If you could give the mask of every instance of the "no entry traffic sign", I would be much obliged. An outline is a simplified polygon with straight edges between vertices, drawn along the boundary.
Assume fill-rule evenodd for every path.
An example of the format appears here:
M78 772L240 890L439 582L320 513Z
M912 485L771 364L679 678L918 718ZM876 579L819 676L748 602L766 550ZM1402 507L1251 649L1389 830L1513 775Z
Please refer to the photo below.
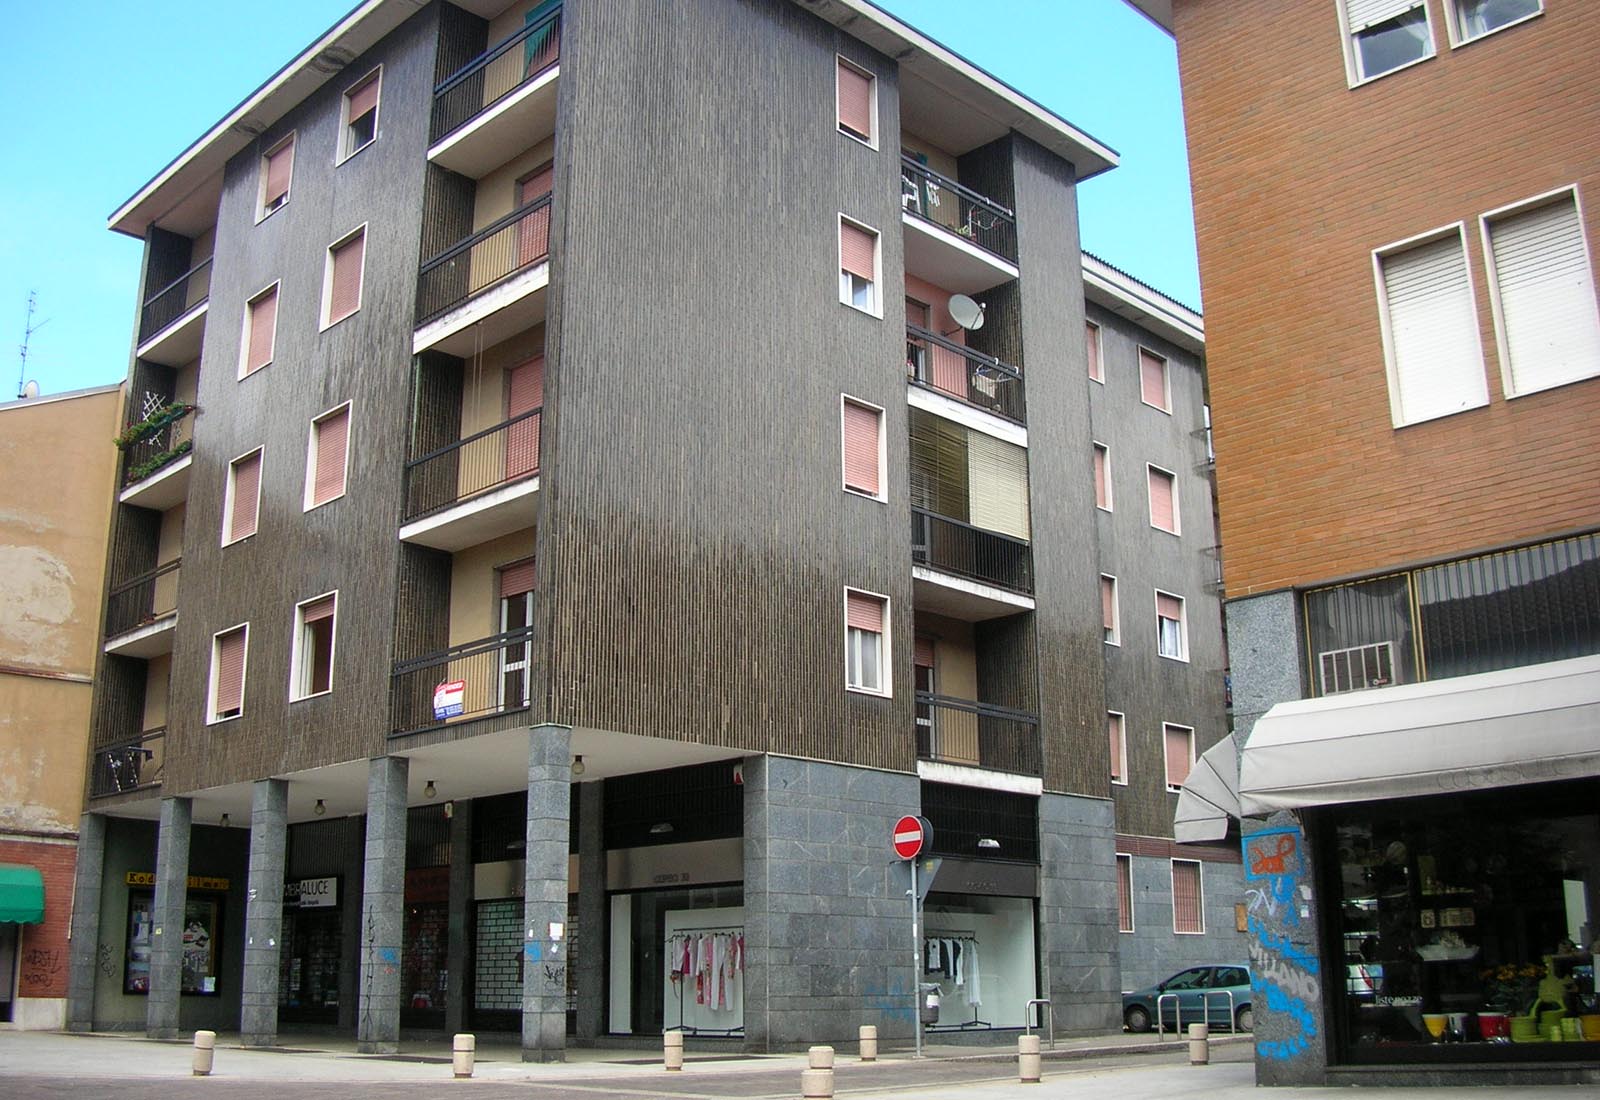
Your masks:
M895 823L892 833L892 846L895 853L901 860L911 860L916 858L922 851L931 833L931 827L926 820L920 817L908 815L902 817Z

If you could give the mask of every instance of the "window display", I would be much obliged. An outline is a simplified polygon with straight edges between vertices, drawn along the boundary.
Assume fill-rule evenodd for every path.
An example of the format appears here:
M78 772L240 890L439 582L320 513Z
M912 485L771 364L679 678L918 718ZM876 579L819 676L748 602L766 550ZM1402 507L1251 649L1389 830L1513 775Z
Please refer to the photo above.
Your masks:
M179 988L184 995L217 995L222 902L221 896L191 895L187 898L182 931L182 958ZM154 891L136 890L129 894L128 934L125 958L124 993L149 994L151 953L154 941Z

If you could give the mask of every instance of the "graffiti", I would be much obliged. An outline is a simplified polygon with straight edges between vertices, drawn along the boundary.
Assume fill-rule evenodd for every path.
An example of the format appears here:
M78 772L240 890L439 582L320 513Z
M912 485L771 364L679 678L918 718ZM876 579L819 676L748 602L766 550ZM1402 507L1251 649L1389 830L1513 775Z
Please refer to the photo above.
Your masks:
M1267 845L1260 846L1251 853L1251 870L1254 875L1282 875L1288 873L1287 861L1297 853L1295 838L1291 835L1279 834L1275 845L1270 853L1266 850Z
M543 966L544 977L547 987L565 989L566 979L566 968L564 964L556 963L548 963Z
M1297 926L1310 909L1302 909L1300 902L1309 899L1309 887L1300 881L1305 871L1301 855L1301 834L1296 827L1263 830L1243 838L1246 887L1252 987L1267 1010L1256 1046L1258 1056L1276 1061L1292 1060L1306 1052L1319 1033L1319 1022L1314 1007L1321 1001L1320 960L1306 948L1294 942L1286 930Z
M101 973L108 977L115 977L117 973L117 965L118 961L115 949L111 944L100 944L98 951L97 965Z
M61 953L58 949L30 948L23 953L21 970L19 978L22 986L35 988L53 986L57 977L61 973L62 965Z
M895 978L889 982L887 987L872 985L867 986L863 992L863 1007L881 1012L886 1018L911 1022L915 1010L908 985L903 978Z
M1270 915L1276 917L1281 906L1285 924L1298 925L1299 915L1293 903L1301 867L1298 848L1299 833L1296 828L1265 830L1245 838L1245 882L1264 882L1262 886L1247 888L1253 912L1265 905Z

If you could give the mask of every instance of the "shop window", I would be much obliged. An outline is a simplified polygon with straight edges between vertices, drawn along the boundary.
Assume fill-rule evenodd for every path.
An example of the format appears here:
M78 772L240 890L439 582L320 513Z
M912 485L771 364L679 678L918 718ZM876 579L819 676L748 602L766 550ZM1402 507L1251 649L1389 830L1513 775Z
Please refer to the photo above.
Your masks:
M178 977L180 993L184 995L215 996L221 994L220 981L222 946L220 941L225 895L191 887L185 903L182 931L182 962ZM157 941L153 938L162 932L155 925L154 892L149 890L130 890L128 894L128 915L124 960L123 993L147 995L150 991L151 956Z

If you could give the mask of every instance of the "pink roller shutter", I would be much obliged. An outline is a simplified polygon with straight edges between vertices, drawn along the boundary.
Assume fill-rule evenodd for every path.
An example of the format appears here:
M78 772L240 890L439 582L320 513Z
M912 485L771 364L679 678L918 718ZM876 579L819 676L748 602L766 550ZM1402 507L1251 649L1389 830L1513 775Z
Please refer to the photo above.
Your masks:
M1176 597L1171 596L1161 593L1157 593L1157 601L1158 616L1180 622L1182 618L1182 601Z
M1096 446L1094 450L1094 474L1096 501L1098 507L1108 510L1111 506L1107 474L1107 453L1104 447Z
M535 586L535 561L531 557L500 568L499 596L503 599L514 597L533 591Z
M1141 398L1145 403L1164 410L1168 409L1166 382L1167 361L1141 350L1140 360Z
M1173 476L1151 467L1148 472L1149 495L1152 525L1172 533L1177 530L1176 523Z
M353 122L378 107L379 85L378 73L374 73L370 78L348 93L349 108L348 119Z
M316 423L315 469L312 506L323 504L343 494L345 487L346 455L349 430L349 409L346 408Z
M844 404L843 419L845 482L848 487L876 496L882 491L879 471L881 415L878 411L846 400Z
M1111 776L1113 779L1120 780L1124 778L1123 740L1123 729L1121 717L1111 714L1108 718L1108 728Z
M360 306L364 252L364 230L356 236L333 250L329 319L330 323L348 316L356 311Z
M1180 933L1203 933L1203 922L1201 914L1201 871L1199 862L1173 861L1172 866L1172 878L1174 921L1174 931Z
M537 210L530 212L519 221L517 227L518 251L518 265L523 266L539 261L548 255L549 237L550 205L546 205ZM544 167L519 181L517 199L519 207L526 206L552 193L553 187L553 164Z
M332 618L335 612L335 605L336 597L330 594L302 607L301 612L302 623L308 624Z
M507 430L506 453L506 478L510 479L538 472L542 415L534 415L510 425ZM544 359L542 354L508 373L507 417L512 418L541 409Z
M249 337L245 373L251 373L270 362L274 353L277 288L249 303Z
M855 592L848 592L847 597L847 626L879 634L883 632L884 601L879 598Z
M256 531L261 469L261 454L259 451L236 462L233 466L233 487L229 527L230 541L236 541L253 535Z
M846 222L840 222L840 235L841 266L843 270L870 281L875 279L874 253L875 249L875 235Z
M1100 352L1099 327L1092 323L1086 323L1086 344L1089 378L1098 381L1103 381L1102 367L1100 359Z
M292 172L294 144L292 139L266 156L266 181L263 198L264 209L270 211L276 208L286 196L289 190Z
M1116 858L1118 874L1119 931L1134 931L1131 895L1131 856L1118 854Z
M1110 632L1115 630L1115 582L1112 578L1102 576L1101 581L1101 586L1103 625L1106 631Z
M919 634L914 640L914 666L921 668L933 668L935 663L935 643L933 639Z
M216 663L215 714L219 716L242 709L246 647L246 629L240 628L217 637L215 657Z
M1167 787L1179 787L1187 780L1191 767L1191 757L1192 735L1190 731L1169 726L1165 730L1165 761Z
M872 79L841 60L838 63L838 119L840 126L867 140L872 139Z

